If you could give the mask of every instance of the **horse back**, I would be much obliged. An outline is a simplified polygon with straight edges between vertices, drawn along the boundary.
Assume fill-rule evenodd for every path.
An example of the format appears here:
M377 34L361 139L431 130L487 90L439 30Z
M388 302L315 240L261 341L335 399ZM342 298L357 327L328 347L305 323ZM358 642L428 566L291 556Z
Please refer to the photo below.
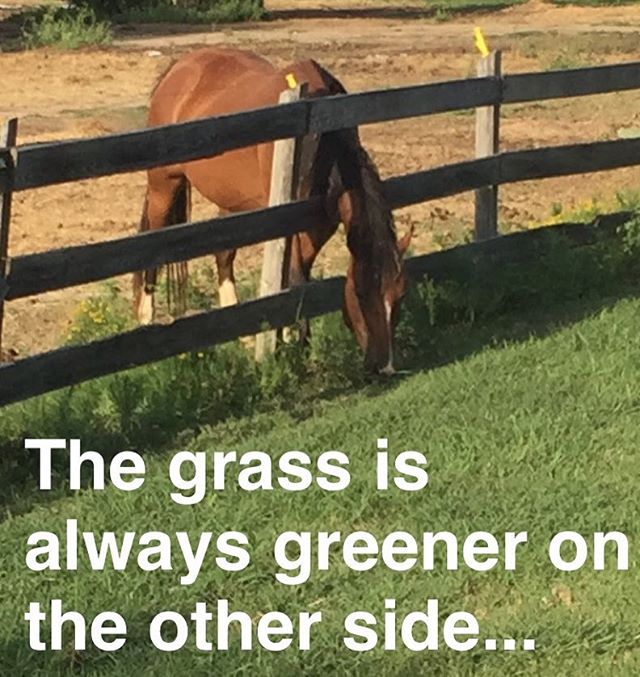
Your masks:
M288 87L287 75L292 74L299 83L307 83L307 95L313 97L344 93L341 83L313 60L301 61L279 69L258 55L247 51L223 48L205 48L184 56L174 63L159 81L151 97L148 120L150 125L163 125L275 105L282 91ZM192 162L180 168L171 168L170 171L184 173L202 194L223 209L231 211L258 208L267 204L269 190L273 144L268 143L248 148L239 149L214 158Z
M201 117L206 117L277 104L280 93L288 86L287 75L292 74L298 82L307 84L309 97L345 93L344 87L338 80L313 60L300 61L278 70L267 60L252 52L237 49L221 48L204 48L184 56L175 62L161 77L154 90L151 98L148 122L152 125L168 124Z

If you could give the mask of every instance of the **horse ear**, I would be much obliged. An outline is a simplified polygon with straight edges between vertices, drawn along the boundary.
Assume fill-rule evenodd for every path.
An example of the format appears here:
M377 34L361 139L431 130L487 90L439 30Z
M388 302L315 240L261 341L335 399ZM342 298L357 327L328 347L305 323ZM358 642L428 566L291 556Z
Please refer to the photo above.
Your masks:
M398 249L401 255L404 256L409 246L414 233L415 227L413 223L409 229L402 238L399 239L397 243Z

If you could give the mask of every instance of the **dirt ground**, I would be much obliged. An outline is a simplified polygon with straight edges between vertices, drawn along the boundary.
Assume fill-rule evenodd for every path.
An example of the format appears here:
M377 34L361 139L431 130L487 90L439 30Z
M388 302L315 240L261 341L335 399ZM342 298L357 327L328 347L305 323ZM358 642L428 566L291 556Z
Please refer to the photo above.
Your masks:
M259 51L280 65L304 57L313 57L337 75L351 91L467 77L474 73L478 55L473 43L473 26L482 25L491 47L502 47L504 72L517 72L640 60L640 6L598 8L554 7L537 1L496 13L457 17L445 22L417 15L398 16L387 3L379 12L370 2L324 2L272 0L270 6L279 18L266 23L211 28L138 26L121 31L112 48L69 53L47 50L0 53L3 92L0 115L20 117L20 143L98 135L142 127L149 93L156 78L177 55L203 44L229 44ZM144 174L129 174L15 194L10 246L11 256L121 236L135 232L145 185ZM503 108L501 142L505 150L612 138L640 126L640 91ZM465 112L363 127L362 138L386 178L473 157L474 117ZM576 210L596 196L606 203L620 190L640 191L640 168L505 186L501 192L500 219L505 230L526 227L549 220L552 209ZM95 288L90 286L8 303L4 343L22 356L56 345L67 330L77 303ZM412 223L418 229L413 251L420 254L446 245L470 230L473 210L472 195L466 194L401 210L396 217L401 232ZM339 237L325 250L318 267L324 273L343 270L346 260L344 244ZM255 266L259 260L258 248L243 252L238 261L238 269ZM215 208L197 199L193 217L207 217ZM337 6L353 10L349 17L335 12Z

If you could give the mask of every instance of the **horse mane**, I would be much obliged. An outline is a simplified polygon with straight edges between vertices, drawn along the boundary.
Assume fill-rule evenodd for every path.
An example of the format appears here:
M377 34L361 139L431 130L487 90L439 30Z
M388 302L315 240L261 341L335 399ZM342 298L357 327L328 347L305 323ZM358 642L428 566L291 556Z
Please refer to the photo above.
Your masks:
M384 188L376 164L361 144L357 129L348 129L322 135L330 140L328 145L333 146L329 152L335 157L338 173L330 173L329 190L340 190L339 182L342 178L343 189L361 190L364 198L364 206L367 212L367 220L371 235L375 241L396 241L396 233L393 220L390 216L390 209L384 193ZM317 69L329 95L346 94L347 90L335 76L315 61L311 59L312 66Z
M393 219L390 216L390 207L385 195L384 186L377 167L372 158L361 145L356 150L358 163L361 171L362 187L370 223L374 226L374 233L379 236L383 235L392 236L395 242L396 236L396 231Z
M385 194L384 185L382 181L376 163L361 145L358 150L358 162L361 170L362 186L364 197L364 207L367 212L367 224L370 231L368 242L373 237L372 250L369 255L372 263L379 266L383 275L394 276L402 269L402 259L397 247L397 234L391 208Z
M324 134L321 139L315 168L317 173L313 191L336 198L348 190L359 196L359 208L365 212L363 218L357 219L349 225L347 239L350 250L369 260L372 264L379 267L382 274L395 274L401 266L396 244L397 238L394 222L391 211L377 166L371 157L361 144L356 130L343 130ZM325 182L317 178L326 175ZM331 168L327 174L327 165Z

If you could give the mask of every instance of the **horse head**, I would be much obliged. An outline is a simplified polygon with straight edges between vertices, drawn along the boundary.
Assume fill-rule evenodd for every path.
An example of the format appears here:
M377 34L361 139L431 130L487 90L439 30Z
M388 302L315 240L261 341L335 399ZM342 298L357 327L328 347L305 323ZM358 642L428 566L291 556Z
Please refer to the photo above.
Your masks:
M396 237L391 211L385 204L368 196L363 203L363 196L347 192L341 196L338 207L344 224L348 224L347 241L351 256L344 289L343 314L345 321L365 354L365 367L368 371L389 375L394 374L394 336L401 302L406 290L407 282L403 259L412 235L411 229L401 240ZM382 233L378 227L381 221L386 225Z
M303 195L314 194L326 195L329 222L336 224L320 237L318 229L313 246L317 250L340 222L344 224L350 256L344 292L343 313L345 321L365 355L365 369L377 373L394 374L394 331L398 320L400 303L407 286L403 258L411 239L412 229L401 239L397 238L393 217L376 165L361 144L357 129L347 129L321 134L305 147L308 157L300 166L308 168L302 174ZM324 96L345 93L344 88L334 77L314 62L307 62L308 70L319 73L324 86L313 86L314 96ZM311 81L309 73L305 72L298 75Z

